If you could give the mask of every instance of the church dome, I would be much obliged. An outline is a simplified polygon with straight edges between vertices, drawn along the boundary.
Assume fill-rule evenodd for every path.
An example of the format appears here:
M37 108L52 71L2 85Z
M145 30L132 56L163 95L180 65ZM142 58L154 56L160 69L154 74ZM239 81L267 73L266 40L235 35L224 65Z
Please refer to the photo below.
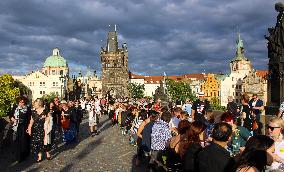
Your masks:
M53 50L53 55L48 57L45 61L43 66L46 67L68 67L67 61L61 56L60 57L59 50L60 49L56 48L54 49Z

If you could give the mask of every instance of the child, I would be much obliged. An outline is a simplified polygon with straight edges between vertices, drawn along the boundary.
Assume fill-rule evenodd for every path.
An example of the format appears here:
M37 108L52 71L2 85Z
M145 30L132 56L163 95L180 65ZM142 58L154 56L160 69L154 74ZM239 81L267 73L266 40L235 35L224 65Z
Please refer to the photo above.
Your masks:
M213 140L211 139L212 131L214 127L215 123L215 117L212 110L208 110L205 115L206 121L205 119L206 131L205 129L206 133L206 137L208 141L209 141Z

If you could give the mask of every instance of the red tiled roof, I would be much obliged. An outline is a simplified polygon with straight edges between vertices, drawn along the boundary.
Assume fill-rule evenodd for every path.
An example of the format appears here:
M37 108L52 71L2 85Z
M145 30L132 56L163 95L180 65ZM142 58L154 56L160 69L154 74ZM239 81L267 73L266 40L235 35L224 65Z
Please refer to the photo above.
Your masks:
M260 77L265 78L267 76L268 72L268 70L256 70L256 75Z
M139 75L131 73L129 73L129 78L132 79L144 79L145 83L150 83L157 84L162 80L164 80L164 76L147 76ZM201 80L205 78L207 76L203 74L185 74L187 75L175 76L166 76L167 79L170 79L178 81L178 80L182 80L186 78L188 79L192 78L196 78L197 80Z
M186 74L182 76L185 78L196 78L198 80L202 80L206 78L207 76L207 74L198 73L196 74Z

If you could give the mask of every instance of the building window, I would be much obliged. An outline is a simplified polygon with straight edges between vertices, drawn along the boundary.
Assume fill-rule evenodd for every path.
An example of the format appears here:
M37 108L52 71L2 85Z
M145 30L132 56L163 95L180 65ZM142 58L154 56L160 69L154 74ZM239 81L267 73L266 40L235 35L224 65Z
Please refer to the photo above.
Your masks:
M41 96L42 95L42 91L40 91Z
M63 75L63 70L60 70L60 75Z
M232 88L234 88L234 85L232 85Z
M53 71L52 69L52 75L55 75L56 74L54 69Z
M234 77L232 77L232 81L234 81Z
M57 87L58 86L58 82L53 82L53 87Z
M45 86L45 82L40 82L40 86Z

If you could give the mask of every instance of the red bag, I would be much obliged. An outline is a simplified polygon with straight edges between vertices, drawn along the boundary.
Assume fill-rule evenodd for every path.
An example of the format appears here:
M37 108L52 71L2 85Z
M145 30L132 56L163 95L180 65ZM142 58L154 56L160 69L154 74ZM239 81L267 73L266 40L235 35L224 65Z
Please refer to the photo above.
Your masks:
M67 129L69 128L70 124L70 119L65 118L67 117L62 116L61 119L61 124L62 128L66 130Z
M116 113L114 111L114 114L113 119L116 120Z
M258 129L258 125L256 120L254 120L252 126L253 131L254 130Z

